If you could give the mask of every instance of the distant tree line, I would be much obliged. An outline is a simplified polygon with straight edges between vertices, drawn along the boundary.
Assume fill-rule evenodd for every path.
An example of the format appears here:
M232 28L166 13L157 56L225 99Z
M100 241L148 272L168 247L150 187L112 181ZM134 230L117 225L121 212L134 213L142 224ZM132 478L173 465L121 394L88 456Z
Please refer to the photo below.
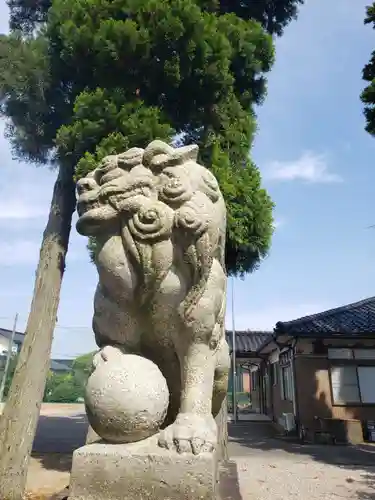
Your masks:
M50 370L47 379L43 401L45 402L68 403L73 403L82 401L84 397L84 391L87 380L91 372L93 353L89 353L78 357L73 361L71 372L57 373ZM16 367L17 363L17 356L13 356L11 360L5 385L4 396L6 398L8 394Z

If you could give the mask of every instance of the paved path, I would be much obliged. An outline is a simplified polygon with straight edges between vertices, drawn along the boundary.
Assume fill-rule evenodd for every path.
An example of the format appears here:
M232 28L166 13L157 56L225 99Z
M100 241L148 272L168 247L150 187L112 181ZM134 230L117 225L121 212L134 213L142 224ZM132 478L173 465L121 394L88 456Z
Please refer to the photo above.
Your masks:
M86 416L83 407L79 407L71 409L64 409L64 415L61 411L42 412L39 421L33 448L34 453L71 453L77 448L81 446L85 443L86 435L88 426Z

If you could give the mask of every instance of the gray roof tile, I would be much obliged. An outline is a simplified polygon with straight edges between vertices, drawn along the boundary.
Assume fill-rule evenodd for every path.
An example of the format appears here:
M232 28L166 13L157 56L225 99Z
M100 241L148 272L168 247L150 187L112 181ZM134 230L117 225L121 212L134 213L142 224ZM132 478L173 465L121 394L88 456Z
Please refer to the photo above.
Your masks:
M294 320L286 322L277 322L275 330L276 334L285 334L302 336L307 335L314 335L325 336L339 334L343 334L351 336L370 335L375 335L375 296L367 299L357 302L312 315L307 316Z
M257 350L273 335L273 332L267 331L236 331L235 333L236 355L246 354L256 354ZM232 331L226 331L226 337L231 353L233 348L232 337Z

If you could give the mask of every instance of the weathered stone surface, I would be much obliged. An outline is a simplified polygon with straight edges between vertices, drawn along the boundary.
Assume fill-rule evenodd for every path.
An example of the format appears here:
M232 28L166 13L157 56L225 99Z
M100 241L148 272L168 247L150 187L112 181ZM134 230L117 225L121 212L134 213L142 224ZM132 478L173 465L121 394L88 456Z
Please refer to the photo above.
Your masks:
M92 428L89 424L86 436L86 442L85 440L86 445L91 444L98 442L100 442L102 439Z
M147 359L139 356L124 354L117 348L107 346L94 360L95 369L89 378L86 388L85 398L87 415L91 426L95 432L108 442L116 443L126 443L138 441L146 438L158 432L166 416L169 400L169 393L166 381L159 369L154 363Z
M96 239L96 259L99 281L94 301L93 327L103 363L107 361L106 348L112 345L124 353L140 355L154 362L166 379L170 395L168 412L159 439L159 446L182 453L192 452L196 455L214 450L217 439L217 428L214 417L219 411L227 390L229 356L224 327L226 295L225 249L226 227L226 207L217 182L211 172L197 163L198 148L194 146L175 148L160 141L154 141L145 149L133 148L123 154L105 157L98 168L76 184L79 194L77 230L82 234ZM142 395L134 394L134 398L147 398L147 390ZM95 431L101 433L100 426Z
M178 454L173 451L163 449L158 446L155 436L141 442L121 445L97 443L85 446L75 451L73 458L69 500L212 500L216 499L217 483L217 465L214 453L202 453L198 456L190 454Z

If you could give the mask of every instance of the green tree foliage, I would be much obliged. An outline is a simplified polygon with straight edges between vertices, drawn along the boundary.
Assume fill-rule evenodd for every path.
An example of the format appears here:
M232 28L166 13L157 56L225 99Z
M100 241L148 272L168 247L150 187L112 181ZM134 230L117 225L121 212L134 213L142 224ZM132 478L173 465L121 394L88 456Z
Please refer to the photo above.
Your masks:
M245 21L232 14L224 15L203 11L192 1L129 1L124 12L117 2L59 1L50 10L49 37L56 41L58 56L74 84L76 97L73 112L73 122L59 130L56 141L64 155L72 154L78 163L77 176L83 175L93 168L104 155L132 145L129 139L137 137L139 146L148 141L151 136L171 136L173 131L183 134L183 143L196 142L201 146L201 159L217 173L228 208L227 268L231 274L241 274L252 269L267 252L272 232L272 203L260 186L259 172L247 157L256 126L250 105L262 102L265 92L264 73L270 69L273 59L272 40L255 21ZM142 129L147 133L143 141L138 137ZM88 30L88 11L91 24ZM121 123L125 131L119 131ZM261 214L262 219L254 219Z
M93 353L89 353L76 359L73 364L71 373L55 373L50 371L47 377L45 388L43 402L60 402L73 403L84 397L84 391L87 380L91 372L91 368ZM10 363L5 385L4 396L6 398L9 392L17 364L17 356L13 356Z
M237 16L245 20L252 19L257 20L271 34L281 35L285 27L291 20L296 18L299 5L303 4L305 0L200 0L196 2L203 9L220 13L220 14L233 13ZM52 4L52 0L8 0L11 14L10 23L12 29L30 33L38 26L46 22L48 11Z
M73 403L82 400L84 397L85 387L88 379L92 371L92 363L95 352L90 352L75 359L72 365L72 371L69 373L56 373L50 372L47 379L44 400L46 402L58 402Z
M50 373L47 381L44 402L70 403L74 403L82 399L84 395L84 388L72 373L64 374L60 374Z
M363 79L368 82L368 86L363 91L361 95L361 99L365 106L364 111L366 122L366 131L375 137L375 49L372 53L370 61L363 69ZM372 24L373 29L375 29L375 1L371 6L367 7L367 14L365 20L365 24Z
M280 33L296 11L299 0L225 1L171 0L52 0L9 0L12 34L0 37L0 114L7 120L7 132L16 157L36 163L58 163L59 173L54 188L49 219L43 238L26 338L19 360L0 427L0 497L5 498L21 498L26 484L27 459L30 453L48 368L48 357L56 317L74 206L74 176L79 176L94 168L104 155L134 146L145 146L149 140L158 138L170 141L177 135L183 143L197 142L200 147L201 160L218 175L228 209L227 268L231 274L243 274L253 269L268 251L272 232L272 202L260 185L259 172L248 156L256 128L253 106L262 102L265 96L265 75L271 68L274 58L272 35ZM41 371L34 371L37 362Z
M92 368L93 358L95 352L90 352L90 353L77 357L74 361L72 368L75 377L78 382L85 388L88 379L92 372Z
M261 187L259 173L248 154L256 128L253 105L261 103L265 96L265 76L273 64L273 46L270 34L280 34L287 23L295 16L300 0L241 2L178 0L53 0L10 0L11 26L20 30L25 35L40 27L37 35L25 37L17 33L0 39L0 85L3 115L9 119L7 132L17 156L35 162L44 163L54 161L75 169L77 178L93 169L106 154L118 152L135 145L142 146L154 138L169 140L177 133L183 143L198 142L202 161L218 176L228 209L227 268L231 274L243 274L252 270L267 253L272 235L272 201Z

